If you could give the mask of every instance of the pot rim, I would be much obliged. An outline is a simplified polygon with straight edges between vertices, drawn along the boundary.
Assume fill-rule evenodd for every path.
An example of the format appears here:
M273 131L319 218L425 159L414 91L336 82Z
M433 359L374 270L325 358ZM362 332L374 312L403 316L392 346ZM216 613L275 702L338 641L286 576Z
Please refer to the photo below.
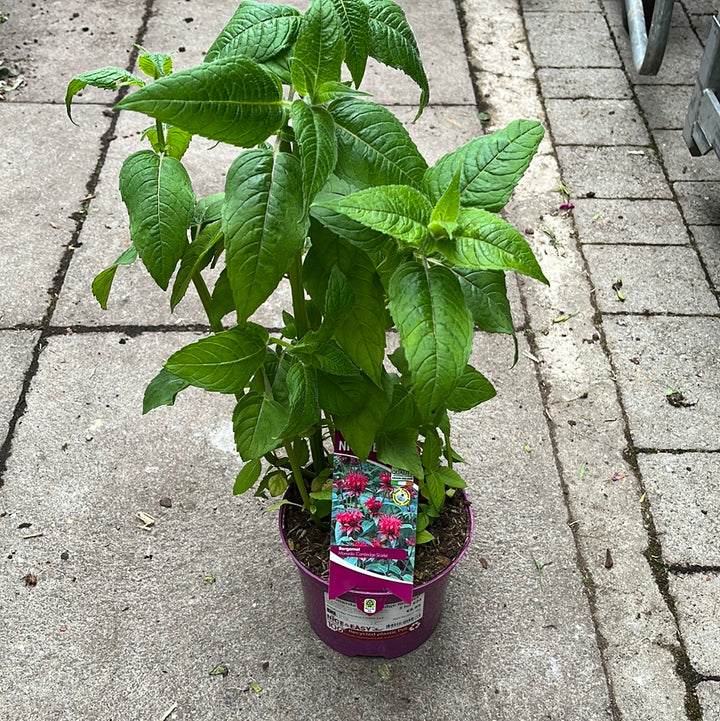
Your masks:
M471 542L474 530L474 515L472 509L472 504L468 499L464 489L459 489L467 503L466 508L469 518L468 536L462 548L456 557L442 572L418 586L413 585L413 595L417 594L446 576L452 571L465 554ZM329 582L317 576L303 565L288 546L284 532L285 507L284 503L279 510L278 523L281 540L286 551L301 572L327 587ZM374 596L385 597L396 595L387 591L356 591L352 590L347 593L360 593L364 596L370 597Z

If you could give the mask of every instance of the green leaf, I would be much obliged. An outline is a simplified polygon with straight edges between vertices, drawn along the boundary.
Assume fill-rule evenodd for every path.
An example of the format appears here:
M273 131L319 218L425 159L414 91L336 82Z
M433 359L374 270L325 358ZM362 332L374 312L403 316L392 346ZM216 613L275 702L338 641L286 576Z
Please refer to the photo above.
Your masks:
M417 120L429 101L429 86L415 38L402 8L391 0L365 0L370 10L370 55L384 64L402 71L412 79L421 89Z
M458 383L448 399L447 406L448 410L459 412L469 410L481 403L491 399L496 396L496 390L488 380L478 371L470 365L467 365Z
M378 459L382 462L410 472L417 478L422 478L424 474L418 451L418 436L417 429L411 428L403 428L392 431L382 431L378 433L376 440Z
M156 154L148 149L131 154L125 161L120 172L120 191L129 213L131 239L149 273L160 287L165 290L174 271L187 246L187 229L191 221L196 200L189 177L183 165L174 158Z
M183 255L180 267L174 281L171 296L171 310L173 310L184 296L194 276L210 262L215 253L217 245L222 243L223 238L219 220L205 226L191 243Z
M514 335L515 333L509 300L507 296L505 276L504 271L486 270L471 270L454 268L453 272L457 275L468 307L475 323L480 329L489 332L496 332Z
M224 393L241 393L252 376L262 364L265 358L268 332L259 325L247 323L228 330L202 339L186 346L172 355L165 365L166 369L193 385L212 391Z
M153 380L147 386L144 394L143 403L143 414L163 405L172 406L179 392L187 388L190 384L172 373L164 367Z
M360 86L365 70L370 49L369 18L369 7L361 0L332 0L342 26L345 42L345 62L350 72L356 87Z
M212 62L221 57L244 56L252 59L259 63L274 57L288 48L294 43L300 27L301 15L299 11L287 6L254 2L250 0L244 0L239 6L233 16L210 47L205 57L205 62Z
M145 52L138 57L138 66L145 74L154 79L172 74L173 63L171 56L167 54L149 53Z
M366 399L365 393L368 382L364 377L359 375L349 376L338 376L319 371L317 373L318 383L318 396L321 407L328 413L340 416L348 416L354 413L362 407Z
M430 231L437 237L452 237L457 225L457 220L460 209L460 195L459 190L460 170L458 169L449 186L438 201L433 209L429 224Z
M372 263L368 256L339 238L326 233L314 233L312 246L306 257L305 267L319 267L324 273L315 271L316 286L307 286L312 297L325 300L332 267L337 267L345 276L349 283L355 302L342 319L333 327L334 337L351 360L380 387L381 373L386 341L384 324L378 323L378 319L385 317L384 290Z
M403 125L390 111L374 103L358 98L345 98L332 103L329 109L335 121L338 141L338 163L335 171L337 175L360 188L367 188L379 185L407 185L423 191L423 178L427 164Z
M432 211L432 206L426 197L414 188L401 185L387 185L381 187L362 190L340 199L333 201L330 207L343 213L352 219L374 230L418 247L427 235L427 227Z
M433 469L427 471L425 475L425 481L421 486L421 491L430 503L431 507L438 511L443 507L445 496L445 484L441 474L439 473L439 469Z
M114 278L118 267L122 265L129 265L135 262L138 256L136 248L131 244L116 260L111 266L98 274L94 279L92 283L92 292L103 310L107 310L107 303Z
M419 545L431 542L431 541L435 540L435 536L433 536L430 532L426 530L422 530L417 532L416 539L416 545Z
M433 471L442 481L446 487L462 489L467 487L466 483L458 473L449 467L439 467Z
M286 378L286 383L289 390L289 401L290 413L282 433L283 437L289 438L299 435L317 423L320 417L320 408L318 400L317 377L314 369L302 363L295 363L288 372Z
M301 167L297 158L285 152L274 154L272 150L256 149L241 154L232 165L227 175L223 219L228 276L235 300L239 320L246 320L273 292L303 246L307 225L303 204Z
M66 91L65 102L67 115L72 121L71 108L73 97L89 85L101 89L116 90L123 85L136 85L142 87L146 84L144 80L120 68L111 66L87 72L75 77L69 83Z
M224 201L224 192L219 192L198 200L193 215L192 225L196 233L200 231L205 225L216 221L221 220Z
M500 217L487 211L473 208L461 210L458 219L458 224L453 240L438 241L438 248L448 261L457 267L475 270L513 270L544 282L548 283L527 242L519 231Z
M432 199L439 199L452 180L456 172L460 171L460 199L462 207L473 207L496 212L504 207L521 177L529 165L544 134L544 129L536 121L516 120L503 129L477 138L439 159L433 168L429 169L426 175L426 185Z
M244 460L249 460L259 458L278 447L282 441L282 432L287 420L287 412L284 407L275 401L255 392L248 392L238 401L233 414L233 426L236 445L238 451Z
M254 458L243 466L237 476L233 489L233 494L238 495L250 490L255 484L259 478L262 468L262 463L258 458Z
M447 399L463 374L471 349L473 333L473 323L457 280L449 269L436 265L426 268L419 262L411 261L399 267L392 277L388 286L389 308L398 331L409 369L414 397L423 419L429 420L444 409Z
M227 270L225 267L219 275L212 292L210 312L209 311L208 319L211 325L219 324L225 316L232 312L235 308L234 300L227 274Z
M364 383L363 394L361 398L361 405L348 415L335 414L333 418L336 426L350 446L361 459L366 459L389 408L392 395L392 387L386 373L383 379L383 387L379 388L367 378L363 378Z
M340 81L342 63L345 53L345 45L342 26L332 0L313 0L302 20L297 40L295 46L294 57L291 67L293 84L300 95L313 96L317 87L328 81ZM298 67L302 68L301 72L295 71Z
M344 320L355 304L355 297L350 283L347 277L337 265L333 265L330 271L325 296L325 302L324 323L326 323L332 328Z
M172 157L181 160L189 146L192 139L192 135L185 131L175 127L168 127L165 131L165 145L161 146L156 127L150 127L142 135L148 138L155 152L159 154L163 152Z
M411 393L402 383L397 375L390 375L393 382L393 392L391 404L382 426L382 432L388 432L410 428L417 428L420 423L420 417Z
M311 203L320 189L325 185L337 162L337 145L333 118L326 109L319 107L311 107L301 100L296 100L291 107L291 116L296 140L299 146L301 160L303 193L307 206Z
M250 147L262 142L281 127L285 117L281 85L273 75L252 60L242 57L230 57L203 64L160 79L123 99L116 107L140 112L170 125L176 126L192 134L243 147Z

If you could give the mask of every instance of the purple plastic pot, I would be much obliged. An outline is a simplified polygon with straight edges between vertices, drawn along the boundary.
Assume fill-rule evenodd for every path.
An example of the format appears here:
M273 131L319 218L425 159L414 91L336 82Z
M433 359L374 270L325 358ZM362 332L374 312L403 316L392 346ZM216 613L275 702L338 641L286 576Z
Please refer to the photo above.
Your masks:
M401 656L415 649L431 636L440 617L450 574L467 550L473 533L473 517L471 506L467 507L470 524L468 538L458 557L439 575L427 582L413 589L413 604L406 604L391 593L349 592L333 600L328 600L328 583L312 573L300 563L289 548L284 535L285 507L280 508L279 520L280 534L286 550L298 569L304 596L306 614L313 630L329 647L347 656L368 656L390 658Z

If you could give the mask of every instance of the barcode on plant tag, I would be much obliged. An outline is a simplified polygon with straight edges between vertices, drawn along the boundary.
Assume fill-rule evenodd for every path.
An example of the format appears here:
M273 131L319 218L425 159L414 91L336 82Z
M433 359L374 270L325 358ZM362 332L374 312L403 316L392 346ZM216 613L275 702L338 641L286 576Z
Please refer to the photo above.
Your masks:
M402 602L386 604L382 610L371 616L362 612L355 603L338 598L330 600L326 593L325 597L326 615L326 622L329 629L351 637L368 639L375 638L390 638L403 635L419 627L422 620L424 608L424 593L414 597L411 605Z

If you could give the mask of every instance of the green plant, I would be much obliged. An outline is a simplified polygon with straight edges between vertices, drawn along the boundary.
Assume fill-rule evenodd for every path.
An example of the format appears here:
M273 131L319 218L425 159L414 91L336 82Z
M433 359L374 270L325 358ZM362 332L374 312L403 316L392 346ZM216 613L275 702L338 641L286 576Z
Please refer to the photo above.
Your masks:
M478 137L428 166L398 118L358 91L369 56L406 74L420 87L419 117L429 99L428 83L415 40L402 9L391 0L313 0L304 15L294 8L245 0L210 48L202 65L173 73L171 56L141 51L138 63L147 80L114 66L86 73L70 81L65 99L69 115L73 96L88 85L109 89L137 85L116 107L143 113L156 121L144 134L150 146L127 157L120 173L120 190L129 214L132 246L94 280L93 293L105 308L116 269L140 259L175 307L193 285L205 309L212 333L176 351L145 391L144 412L173 402L188 385L236 396L233 424L237 449L245 462L233 490L280 495L294 482L305 510L318 524L330 511L330 465L325 443L329 431L339 429L356 453L365 458L375 442L380 460L407 469L419 479L422 498L419 532L437 516L448 493L465 485L454 466L459 459L451 446L449 413L468 410L496 395L491 383L468 363L475 325L486 331L514 334L503 273L513 270L547 282L523 236L498 215L530 162L544 133L538 122L518 120L494 134ZM244 148L228 170L224 193L198 200L181 159L194 134ZM272 334L249 319L287 277L293 305L283 313L284 329ZM395 327L398 347L389 353L385 339ZM216 268L212 291L205 280L209 268Z

